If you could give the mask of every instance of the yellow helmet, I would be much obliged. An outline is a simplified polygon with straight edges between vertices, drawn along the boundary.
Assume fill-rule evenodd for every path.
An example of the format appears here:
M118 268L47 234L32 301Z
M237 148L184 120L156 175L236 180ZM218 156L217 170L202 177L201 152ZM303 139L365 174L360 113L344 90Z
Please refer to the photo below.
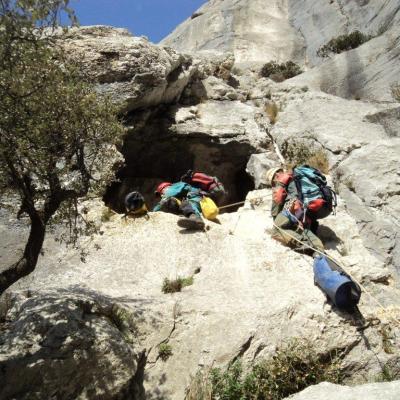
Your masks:
M280 167L276 167L269 169L266 173L266 179L269 186L272 186L272 183L276 173L284 170Z

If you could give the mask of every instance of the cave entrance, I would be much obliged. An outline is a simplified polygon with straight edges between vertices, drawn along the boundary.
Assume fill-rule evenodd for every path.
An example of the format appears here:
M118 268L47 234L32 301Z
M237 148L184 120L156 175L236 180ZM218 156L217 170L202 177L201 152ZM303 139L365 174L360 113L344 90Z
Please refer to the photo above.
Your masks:
M246 172L246 165L251 154L255 152L254 148L247 143L232 141L225 143L220 143L218 139L213 140L208 137L181 136L173 133L160 119L155 123L146 123L146 127L128 134L121 150L125 158L125 165L118 173L119 182L113 184L104 196L105 203L118 212L124 212L123 200L127 193L136 190L143 194L150 210L158 201L153 191L161 181L175 182L190 169L218 177L225 187L227 194L220 206L244 200L248 192L254 189L254 182ZM232 211L236 208L230 208L226 211Z

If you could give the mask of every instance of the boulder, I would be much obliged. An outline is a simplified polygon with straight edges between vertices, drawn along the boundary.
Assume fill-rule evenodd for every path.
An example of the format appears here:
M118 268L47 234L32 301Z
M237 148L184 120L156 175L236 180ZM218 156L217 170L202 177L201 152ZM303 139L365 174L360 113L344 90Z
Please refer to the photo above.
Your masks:
M59 287L57 290L37 292L27 291L10 294L4 299L2 320L0 324L0 398L5 400L10 399L107 399L144 399L143 376L146 359L145 354L141 349L135 336L135 325L133 317L130 312L93 292L85 292L79 289L71 291Z
M267 187L266 172L269 169L275 167L279 165L279 161L275 153L269 152L264 152L266 153L252 154L246 167L246 172L253 178L255 185L255 189L261 189Z
M400 392L400 381L395 381L391 382L373 383L351 387L343 386L325 382L319 384L308 388L299 393L289 397L285 400L319 400L323 399L336 400L375 400L379 399L390 400L397 400Z
M138 108L149 107L161 104L174 102L179 98L194 72L191 58L178 53L171 49L161 48L151 43L145 38L133 37L127 30L103 26L86 26L88 27L72 28L63 38L63 43L68 53L84 62L87 74L99 83L97 87L99 92L111 95L114 100L119 103L124 111L130 111Z

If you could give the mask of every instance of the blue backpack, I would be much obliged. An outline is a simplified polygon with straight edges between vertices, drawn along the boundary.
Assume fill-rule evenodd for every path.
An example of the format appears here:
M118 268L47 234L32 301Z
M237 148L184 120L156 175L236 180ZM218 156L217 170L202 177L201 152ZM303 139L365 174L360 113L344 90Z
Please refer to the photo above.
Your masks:
M327 184L326 177L318 170L307 165L304 165L294 168L293 173L294 181L296 185L297 192L297 196L304 208L310 216L316 219L324 218L333 212L337 205L337 198L336 194Z

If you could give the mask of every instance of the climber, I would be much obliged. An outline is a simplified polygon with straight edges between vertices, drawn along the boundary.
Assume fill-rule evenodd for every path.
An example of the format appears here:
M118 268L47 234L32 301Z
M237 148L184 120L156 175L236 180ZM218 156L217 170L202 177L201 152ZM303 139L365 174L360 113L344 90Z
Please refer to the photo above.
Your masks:
M158 185L155 193L160 199L159 203L154 207L153 211L160 211L173 213L178 215L183 214L185 218L180 218L177 223L181 227L190 230L203 230L205 227L201 212L200 202L204 194L202 190L194 187L184 182L179 182L173 183L167 182L163 182Z
M268 182L273 189L271 213L274 220L273 238L282 242L298 250L310 253L310 246L319 251L324 253L324 245L317 235L318 223L318 219L323 218L330 214L336 205L336 195L326 184L326 178L317 170L311 167L305 165L296 168L291 172L286 172L281 168L272 168L267 171L266 177ZM311 253L316 257L319 252ZM304 242L304 246L300 245Z

